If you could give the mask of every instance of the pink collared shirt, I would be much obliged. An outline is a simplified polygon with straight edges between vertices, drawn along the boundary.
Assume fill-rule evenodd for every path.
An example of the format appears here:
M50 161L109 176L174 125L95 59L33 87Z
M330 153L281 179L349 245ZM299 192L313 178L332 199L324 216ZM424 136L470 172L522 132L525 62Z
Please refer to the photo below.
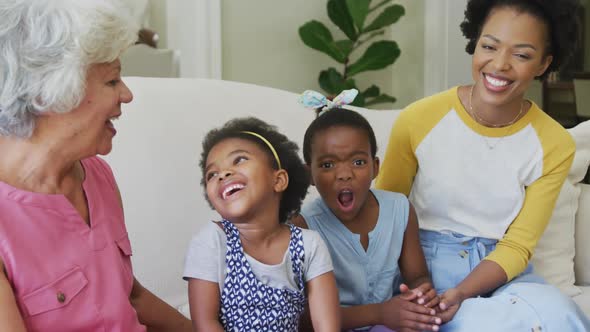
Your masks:
M82 161L85 172L85 180L83 186L89 206L90 226L86 224L77 211L63 195L49 195L24 191L0 182L0 253L20 311L28 331L123 331L127 332L146 331L145 327L139 323L137 315L129 300L133 282L133 276L130 258L132 252L124 221L122 209L118 200L114 178L108 165L96 156Z

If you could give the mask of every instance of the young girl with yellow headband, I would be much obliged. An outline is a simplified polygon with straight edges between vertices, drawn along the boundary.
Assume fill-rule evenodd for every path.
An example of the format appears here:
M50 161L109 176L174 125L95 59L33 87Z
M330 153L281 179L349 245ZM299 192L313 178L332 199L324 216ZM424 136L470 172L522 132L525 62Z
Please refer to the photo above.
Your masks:
M255 118L242 118L229 121L221 128L210 131L204 139L200 165L203 177L202 182L208 202L222 216L222 221L209 223L192 240L187 254L184 277L189 283L189 295L191 316L196 331L297 331L299 318L308 302L315 331L340 331L337 292L330 255L320 236L316 232L285 224L289 217L298 212L309 185L309 178L298 153L298 147L273 127Z

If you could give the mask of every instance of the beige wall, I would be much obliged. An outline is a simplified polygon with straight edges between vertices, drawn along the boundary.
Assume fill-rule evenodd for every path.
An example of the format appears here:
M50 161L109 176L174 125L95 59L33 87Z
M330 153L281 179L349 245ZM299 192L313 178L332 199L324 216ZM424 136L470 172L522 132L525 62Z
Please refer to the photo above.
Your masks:
M168 21L168 13L166 4L165 0L149 0L149 25L147 25L158 33L159 37L158 48L168 48Z
M318 20L329 26L333 33L338 30L331 25L326 13L326 1L250 0L252 1L222 1L222 42L223 64L222 71L223 79L258 84L295 92L301 92L306 89L320 90L317 80L320 71L332 66L341 71L342 66L327 56L304 45L298 34L298 28L306 22L313 19ZM383 70L363 73L356 76L357 84L362 90L375 83L385 92L396 97L398 101L395 105L379 104L376 108L400 108L421 97L423 93L424 1L404 0L395 2L402 4L406 10L406 14L400 21L393 25L389 36L399 43L402 54L393 65ZM336 38L343 38L340 33Z

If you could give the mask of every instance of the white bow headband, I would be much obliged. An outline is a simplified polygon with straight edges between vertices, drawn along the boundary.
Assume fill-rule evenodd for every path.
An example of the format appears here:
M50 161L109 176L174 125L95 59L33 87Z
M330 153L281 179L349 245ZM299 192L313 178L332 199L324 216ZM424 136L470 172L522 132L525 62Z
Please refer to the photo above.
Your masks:
M307 90L299 97L299 101L304 107L312 109L319 109L321 108L320 112L321 112L352 103L358 94L358 90L354 89L344 90L332 100L330 100L319 92L311 90Z

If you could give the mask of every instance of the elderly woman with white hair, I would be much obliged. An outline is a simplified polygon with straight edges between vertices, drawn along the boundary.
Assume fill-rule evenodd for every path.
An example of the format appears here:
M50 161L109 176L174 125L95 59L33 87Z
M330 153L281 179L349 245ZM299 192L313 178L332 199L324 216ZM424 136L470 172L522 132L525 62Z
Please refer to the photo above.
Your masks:
M107 164L96 156L109 154L116 131L112 121L121 115L121 104L132 101L132 93L121 80L119 57L121 51L134 42L138 35L123 7L113 1L101 0L0 0L0 153L0 313L0 322L3 331L147 331L191 331L190 321L147 290L134 278L130 261L131 249L124 222L121 200L113 175Z

